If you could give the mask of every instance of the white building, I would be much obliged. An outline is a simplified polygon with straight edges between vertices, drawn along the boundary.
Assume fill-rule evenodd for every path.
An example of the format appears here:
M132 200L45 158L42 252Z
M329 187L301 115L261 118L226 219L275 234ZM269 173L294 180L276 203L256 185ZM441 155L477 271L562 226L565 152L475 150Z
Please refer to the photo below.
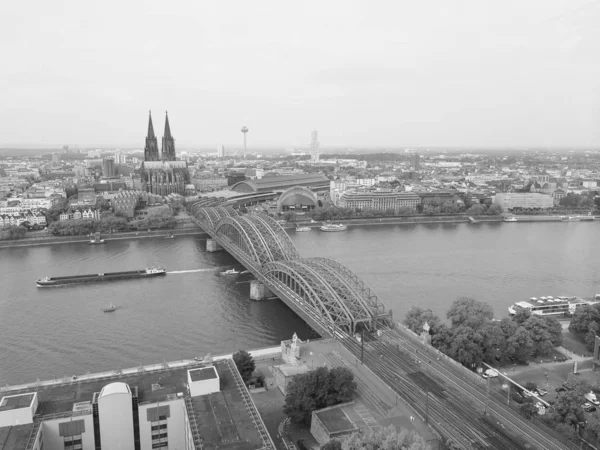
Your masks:
M500 205L506 211L515 208L540 208L544 209L554 207L554 202L553 197L549 195L540 193L497 193L494 198L494 203Z

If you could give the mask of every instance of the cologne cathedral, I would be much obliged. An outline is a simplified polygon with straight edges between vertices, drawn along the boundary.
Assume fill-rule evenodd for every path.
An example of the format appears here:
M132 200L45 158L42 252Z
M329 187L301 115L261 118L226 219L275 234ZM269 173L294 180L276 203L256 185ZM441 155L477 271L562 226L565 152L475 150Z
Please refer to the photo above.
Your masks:
M148 129L144 151L144 161L142 167L142 189L147 192L163 196L173 193L184 195L186 183L189 183L189 174L186 161L177 161L175 153L175 141L171 134L168 115L166 117L165 126L160 154L158 149L157 138L154 133L152 119L150 114L149 120Z

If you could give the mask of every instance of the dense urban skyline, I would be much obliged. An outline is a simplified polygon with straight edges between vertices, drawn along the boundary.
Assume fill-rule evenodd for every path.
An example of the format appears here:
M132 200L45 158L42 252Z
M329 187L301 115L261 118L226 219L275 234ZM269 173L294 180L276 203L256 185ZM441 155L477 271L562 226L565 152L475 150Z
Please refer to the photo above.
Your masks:
M25 144L56 145L60 144L140 146L139 131L145 127L147 109L160 113L168 108L177 124L178 146L243 143L239 128L248 125L248 146L309 145L311 129L319 129L322 146L529 146L544 147L571 146L592 147L600 144L599 33L600 3L573 0L486 2L467 0L450 5L443 2L304 2L290 7L277 2L202 5L188 0L175 4L162 2L83 4L71 0L50 4L40 1L5 6L0 24L1 48L7 62L0 79L5 88L0 117L2 146Z

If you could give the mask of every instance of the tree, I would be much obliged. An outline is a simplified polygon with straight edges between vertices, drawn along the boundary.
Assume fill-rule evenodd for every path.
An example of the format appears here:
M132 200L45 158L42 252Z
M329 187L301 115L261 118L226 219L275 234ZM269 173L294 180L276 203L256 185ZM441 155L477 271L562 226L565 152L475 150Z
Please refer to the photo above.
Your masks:
M563 423L574 427L583 418L583 414L581 406L582 402L581 395L576 389L571 391L565 391L560 393L553 406L554 408L555 418L558 423Z
M447 313L447 318L451 321L452 327L466 326L476 330L480 328L485 322L493 318L493 311L490 305L471 298L461 297L453 302Z
M255 369L255 362L253 358L246 350L240 350L233 355L233 360L241 375L244 382L247 382L251 377Z
M473 215L481 215L485 213L487 208L483 205L479 203L475 203L467 209L467 213Z
M503 212L503 208L498 204L493 204L489 206L486 212L487 214L494 215L498 215L502 213Z
M435 315L431 309L424 309L416 306L412 306L410 310L406 314L405 319L402 323L415 333L420 334L423 330L423 326L426 321L432 329L432 334L435 333L434 329L438 327L441 323L439 318Z
M398 432L392 424L384 428L378 428L375 432L371 429L363 433L355 433L341 437L341 448L345 450L385 449L386 450L430 450L429 446L423 438L414 431L409 431L401 427Z
M527 330L533 343L533 349L532 356L545 355L549 353L553 347L553 337L550 332L548 323L543 316L533 315L523 323L523 327Z
M330 370L326 367L320 367L313 371L295 376L287 386L283 412L295 423L310 423L312 411L352 400L356 391L357 386L353 374L348 368L342 367Z
M589 331L589 327L592 322L600 322L600 310L594 305L588 305L577 308L572 317L569 326L569 331L576 333L586 333Z
M448 346L448 356L449 356L456 361L468 367L472 367L482 361L483 357L483 338L482 334L470 327L466 326L460 326L453 329L452 339Z
M524 363L529 361L534 349L534 345L529 333L524 327L518 327L515 331L513 335L508 339L508 345L512 348L513 352L512 357L518 362Z
M158 207L150 208L148 214L142 222L142 228L174 228L176 222L173 213L169 207L164 206Z
M0 240L16 239L21 238L25 236L27 232L27 228L21 225L17 226L10 226L2 228L0 232Z
M531 312L525 309L518 309L516 313L512 316L512 319L520 326L531 316Z
M538 411L533 402L531 398L526 398L523 402L519 407L519 410L524 417L528 419L531 419Z

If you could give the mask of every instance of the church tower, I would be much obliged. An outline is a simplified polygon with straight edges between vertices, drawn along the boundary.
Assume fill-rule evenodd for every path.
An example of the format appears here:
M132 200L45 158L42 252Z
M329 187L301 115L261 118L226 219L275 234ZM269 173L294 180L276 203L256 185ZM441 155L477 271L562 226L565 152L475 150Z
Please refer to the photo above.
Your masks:
M153 125L151 115L150 111L148 129L144 151L144 161L160 161L157 140L157 139L154 133Z
M163 161L174 161L176 160L174 139L171 134L170 125L169 126L168 112L166 117L164 134L162 140L161 155Z

